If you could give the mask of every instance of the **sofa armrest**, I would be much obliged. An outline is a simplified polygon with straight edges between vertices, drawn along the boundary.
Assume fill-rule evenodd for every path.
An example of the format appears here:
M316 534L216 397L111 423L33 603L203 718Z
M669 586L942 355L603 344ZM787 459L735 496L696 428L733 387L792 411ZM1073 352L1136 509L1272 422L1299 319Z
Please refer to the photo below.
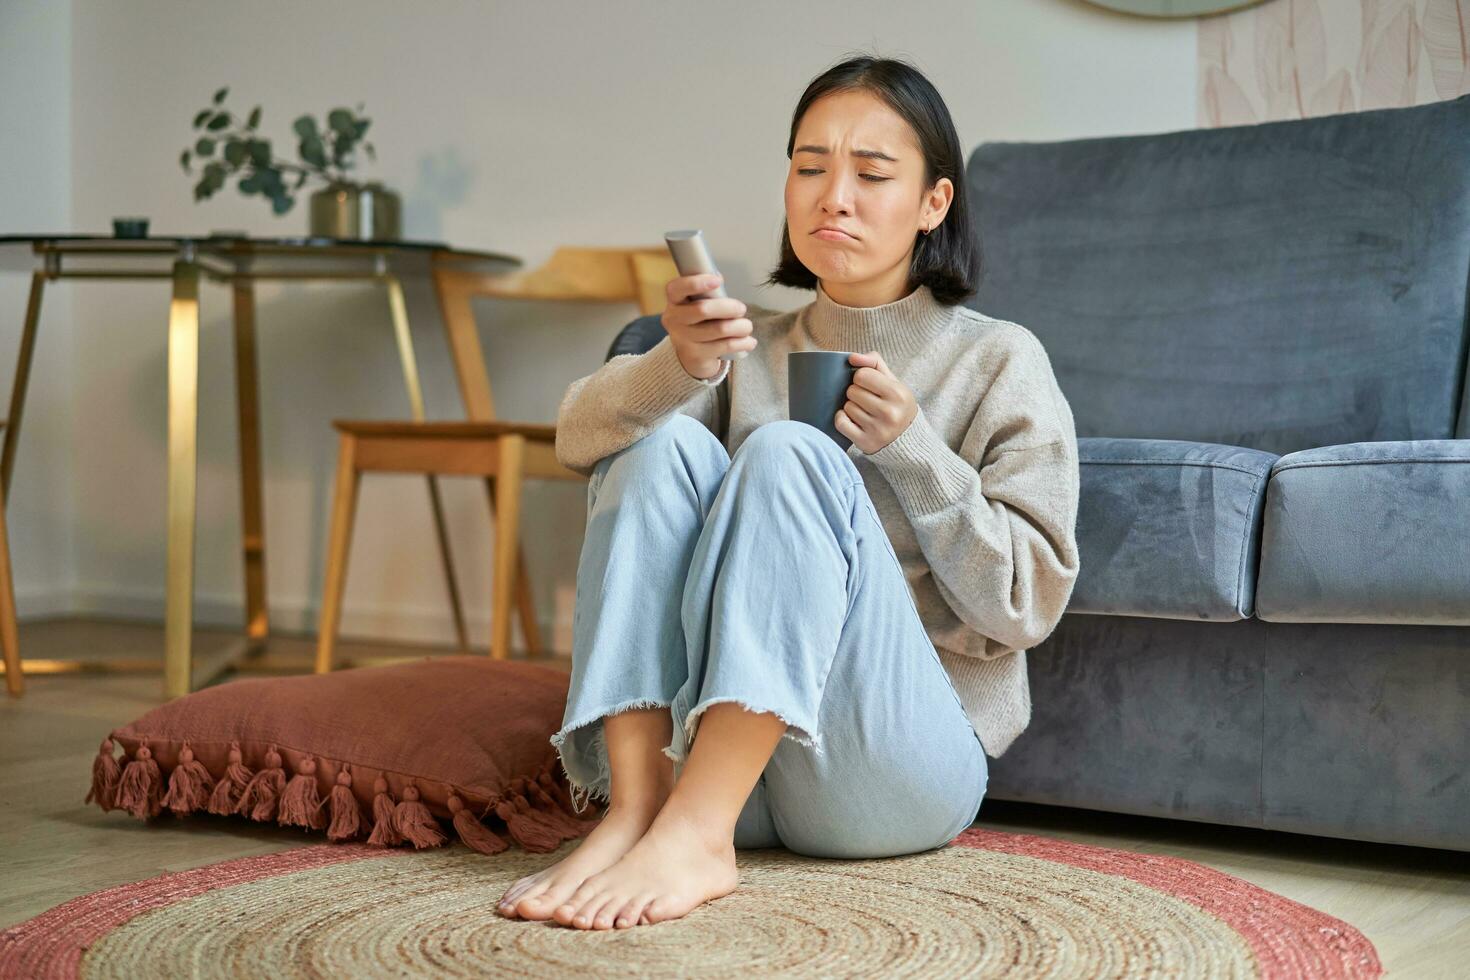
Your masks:
M1160 439L1085 437L1078 439L1081 482L1077 534L1081 568L1067 612L1213 621L1236 621L1252 615L1262 490L1277 454L1222 444Z
M1470 625L1470 439L1440 439L1350 443L1296 452L1278 458L1267 486L1256 609L1257 617L1268 621L1456 625Z

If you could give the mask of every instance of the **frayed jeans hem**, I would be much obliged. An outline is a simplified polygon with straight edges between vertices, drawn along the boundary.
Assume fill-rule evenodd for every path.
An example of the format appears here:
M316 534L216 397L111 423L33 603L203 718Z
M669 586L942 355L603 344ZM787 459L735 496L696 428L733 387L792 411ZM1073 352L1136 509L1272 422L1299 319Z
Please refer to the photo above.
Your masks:
M748 713L768 713L773 714L788 725L782 736L812 750L817 755L823 754L823 750L820 733L813 733L809 727L792 721L790 717L772 708L763 706L757 707L745 699L734 696L721 696L701 700L686 716L683 726L683 739L679 738L677 729L675 743L664 749L664 754L680 766L686 763L690 748L697 732L697 721L704 711L712 705L722 703L737 703Z
M640 697L598 711L583 719L565 725L548 739L557 751L570 786L573 810L577 814L585 812L589 798L597 800L605 804L610 802L610 782L611 776L603 724L598 724L583 752L584 757L574 756L569 766L566 742L573 731L602 721L609 716L638 708L670 708L672 702ZM589 762L597 768L595 774L589 778L583 773L584 764Z

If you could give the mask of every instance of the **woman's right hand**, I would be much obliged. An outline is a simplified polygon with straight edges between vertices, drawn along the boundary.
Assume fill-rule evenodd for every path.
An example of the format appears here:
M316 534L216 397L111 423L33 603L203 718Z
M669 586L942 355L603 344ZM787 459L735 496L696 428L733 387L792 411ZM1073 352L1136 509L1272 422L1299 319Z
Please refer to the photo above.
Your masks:
M703 380L714 378L722 368L721 355L742 350L753 350L758 343L752 335L753 323L745 317L746 305L733 297L690 298L712 291L723 279L718 273L678 276L666 284L667 302L661 320L682 365L691 376Z

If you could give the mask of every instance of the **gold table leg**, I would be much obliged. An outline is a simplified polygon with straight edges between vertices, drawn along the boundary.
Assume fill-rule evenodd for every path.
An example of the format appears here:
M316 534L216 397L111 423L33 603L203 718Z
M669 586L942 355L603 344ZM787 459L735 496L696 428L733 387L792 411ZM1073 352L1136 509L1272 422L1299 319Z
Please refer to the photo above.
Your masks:
M244 279L233 282L233 313L241 490L242 496L242 541L246 598L246 635L253 640L265 640L269 631L265 565L265 538L263 522L262 474L260 444L258 361L256 346L254 290L252 280Z
M200 270L196 262L179 259L173 264L173 290L168 327L168 516L164 696L169 700L191 692L191 646L196 500L199 322L198 299Z
M198 302L199 266L192 261L177 261L172 269L173 290L168 333L169 377L168 573L163 684L165 699L183 695L232 666L243 653L251 652L248 646L211 651L196 660L191 653L193 561L197 435L198 339ZM0 496L7 499L38 326L45 271L35 270L11 395L11 412L0 460ZM81 658L61 660L20 660L28 673L111 672L158 671L158 660L121 660ZM20 679L20 669L7 679L7 684Z
M9 557L9 544L4 510L5 506L4 494L0 491L0 652L3 656L7 690L11 696L20 697L24 691L24 680L19 650L12 572Z
M4 434L3 453L0 453L0 496L8 500L16 449L19 437L25 398L33 355L45 278L44 270L35 270L33 274L26 315L11 393L10 410Z
M424 421L426 416L419 373L417 367L401 281L396 276L384 275L384 281L387 289L394 330L409 399L412 418L417 421ZM454 570L450 543L437 480L433 474L428 474L427 482L445 578L450 600L459 650L462 654L470 652L461 599Z

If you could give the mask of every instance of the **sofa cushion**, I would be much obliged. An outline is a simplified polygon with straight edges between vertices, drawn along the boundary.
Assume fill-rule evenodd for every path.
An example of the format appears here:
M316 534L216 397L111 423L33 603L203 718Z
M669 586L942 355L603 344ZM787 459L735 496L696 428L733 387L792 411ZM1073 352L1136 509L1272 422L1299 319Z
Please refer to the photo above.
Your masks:
M1025 325L1043 342L1082 436L1129 436L1205 441L1284 453L1354 441L1451 438L1465 365L1470 226L1470 95L1423 105L1230 127L1049 142L986 142L976 147L966 168L986 264L985 278L967 306Z
M1084 437L1078 440L1081 483L1077 532L1081 568L1067 611L1177 619L1233 621L1252 615L1260 523L1261 493L1276 454L1225 445L1172 440Z
M1284 454L1274 464L1266 495L1257 596L1257 617L1269 621L1470 625L1470 440L1447 439L1353 443Z

